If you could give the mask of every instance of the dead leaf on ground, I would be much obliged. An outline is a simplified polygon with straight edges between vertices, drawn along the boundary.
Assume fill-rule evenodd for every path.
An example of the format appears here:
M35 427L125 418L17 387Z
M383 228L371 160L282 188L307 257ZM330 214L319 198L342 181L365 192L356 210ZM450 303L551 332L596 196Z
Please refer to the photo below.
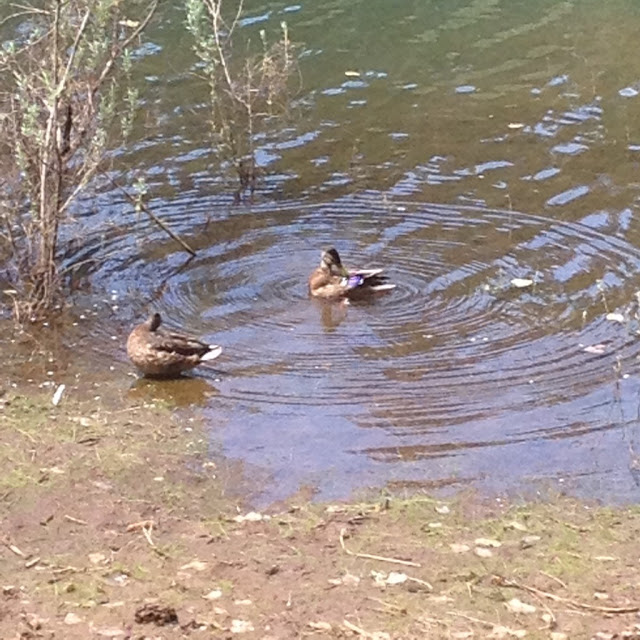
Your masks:
M342 585L351 586L357 586L360 581L359 577L349 573L346 573L345 575L339 578L331 579L328 580L329 583L336 586Z
M64 623L68 625L74 625L79 624L83 622L82 618L76 614L72 612L68 612L70 613L67 613L64 619Z
M446 595L440 595L436 596L431 596L427 599L431 602L438 603L450 603L455 601L455 599L450 596Z
M530 535L522 538L520 545L522 549L530 548L531 547L541 540L541 537L536 535Z
M231 623L230 629L231 633L242 633L253 632L254 628L253 624L249 621L237 619L233 619Z
M439 505L435 507L436 512L442 515L446 515L450 513L450 509L449 506L445 505Z
M61 400L66 387L65 384L60 384L56 389L53 395L52 399L52 403L54 406L58 406Z
M91 563L95 565L104 563L106 562L106 558L105 554L98 552L94 553L91 553L87 555Z
M205 599L209 600L213 600L218 599L222 597L222 591L218 589L215 589L202 596Z
M526 630L514 630L504 626L500 625L496 625L493 629L489 637L499 639L512 637L519 638L524 638L527 634Z
M188 570L193 569L200 572L205 570L208 566L206 562L200 561L196 559L180 567L180 570Z
M506 523L504 528L507 529L511 529L523 532L527 531L527 527L523 524L517 521L512 521L508 523Z
M319 621L321 622L308 622L308 626L312 629L319 631L325 631L329 632L333 629L330 623Z
M400 572L393 572L388 573L379 571L372 570L371 574L377 586L385 587L388 585L394 585L401 584L407 581L409 577L405 574Z
M93 629L93 632L102 637L111 638L117 638L126 635L126 631L122 629L112 628L106 628L102 629Z
M475 545L482 547L489 547L498 548L502 546L502 543L494 539L482 538L477 538L474 542Z
M493 552L488 548L484 547L476 547L474 550L475 555L481 558L489 558L493 556Z
M470 547L471 546L464 544L453 543L449 545L451 550L455 553L464 553L470 551Z
M248 522L256 522L264 520L266 521L270 520L270 516L261 514L257 512L248 512L247 514L235 516L232 520L239 523Z
M527 603L523 602L517 598L513 598L506 603L507 608L514 613L519 614L530 614L536 612L536 607Z

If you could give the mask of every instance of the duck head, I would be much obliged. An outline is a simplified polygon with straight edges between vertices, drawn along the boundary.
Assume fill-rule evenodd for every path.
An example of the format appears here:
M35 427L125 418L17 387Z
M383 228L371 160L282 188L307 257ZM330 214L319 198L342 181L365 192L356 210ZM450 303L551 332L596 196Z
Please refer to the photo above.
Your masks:
M328 269L333 274L345 277L349 274L343 265L342 265L340 257L336 249L331 247L323 250L321 260L321 265Z
M162 321L160 314L156 312L151 315L146 324L147 324L149 331L153 332L157 330L160 326Z

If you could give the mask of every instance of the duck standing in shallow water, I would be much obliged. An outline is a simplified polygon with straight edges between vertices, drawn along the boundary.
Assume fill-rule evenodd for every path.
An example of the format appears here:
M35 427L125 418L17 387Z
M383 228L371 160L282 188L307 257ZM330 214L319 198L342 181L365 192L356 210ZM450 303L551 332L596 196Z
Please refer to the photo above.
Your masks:
M350 270L343 267L339 254L335 248L328 248L322 252L320 266L313 271L309 278L309 291L311 296L326 299L343 299L365 297L369 294L385 292L393 289L396 285L387 282L387 277L382 275L384 269L367 269Z
M127 344L127 354L135 366L145 375L151 377L176 377L202 363L213 360L221 354L222 350L220 346L207 344L188 336L159 329L162 320L159 313L154 313L148 320L135 327L128 337Z

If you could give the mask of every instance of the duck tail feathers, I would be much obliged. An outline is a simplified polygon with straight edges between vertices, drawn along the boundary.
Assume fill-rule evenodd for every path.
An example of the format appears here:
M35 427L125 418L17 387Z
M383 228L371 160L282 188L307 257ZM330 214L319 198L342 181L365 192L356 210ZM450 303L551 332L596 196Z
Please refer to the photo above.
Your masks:
M209 361L213 360L217 358L221 355L222 351L222 347L215 345L209 345L209 349L200 359L201 362Z
M391 290L397 287L395 286L397 285L390 283L384 283L380 284L377 284L370 287L371 292L382 292Z

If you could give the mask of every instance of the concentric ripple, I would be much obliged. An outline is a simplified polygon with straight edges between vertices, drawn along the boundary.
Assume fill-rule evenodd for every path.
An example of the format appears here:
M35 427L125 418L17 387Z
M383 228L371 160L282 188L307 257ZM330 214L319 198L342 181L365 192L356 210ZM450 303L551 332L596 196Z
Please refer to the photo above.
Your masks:
M449 411L438 411L438 424L455 424L477 417L478 408L470 396L482 399L483 414L509 410L515 397L535 395L540 402L560 389L586 392L602 384L603 356L585 351L588 346L605 344L604 353L624 360L635 356L639 349L624 328L605 319L606 310L624 306L634 298L629 276L640 271L640 252L604 230L509 212L403 204L385 207L374 201L351 199L325 206L246 212L251 221L246 227L235 223L228 226L243 230L213 247L205 258L194 261L171 282L162 302L168 310L179 310L176 321L198 327L227 345L236 382L228 384L228 397L252 402L325 406L366 404L375 398L376 410L369 418L375 425L380 414L395 427L430 427L436 397L446 395ZM369 303L344 305L307 300L306 276L317 263L321 246L336 244L348 264L385 267L398 289ZM510 284L515 277L534 279L534 286L519 290ZM215 228L224 235L224 221Z
M213 372L203 369L200 376L214 380L218 392L210 407L211 423L228 425L225 448L229 454L256 460L288 478L291 462L306 472L323 474L335 454L342 473L355 473L362 479L370 470L358 452L375 465L401 461L411 466L422 460L438 461L437 471L421 469L417 477L486 476L500 451L515 447L543 449L546 465L557 450L543 445L567 439L583 443L612 427L613 388L623 372L632 368L638 356L636 285L640 267L640 251L624 239L615 215L593 216L578 222L564 222L516 212L348 197L318 207L295 203L272 207L209 209L195 235L194 220L205 216L194 201L171 224L193 230L184 236L197 245L199 256L187 262L159 232L150 226L141 260L125 265L133 280L122 281L122 264L107 262L99 274L109 282L119 282L121 298L131 298L153 281L150 305L162 311L169 325L184 327L224 346L224 353ZM321 247L335 244L347 265L383 266L397 289L370 301L347 304L310 300L305 280L319 261ZM534 283L521 289L512 284L513 278L528 278ZM101 250L116 256L107 238L102 238ZM540 461L524 464L535 477ZM521 456L508 464L524 465ZM122 241L114 234L114 248Z
M221 343L225 350L214 371L203 369L196 375L216 389L206 409L212 436L226 455L269 471L278 496L308 481L327 495L343 495L363 485L397 482L448 484L470 480L509 490L525 478L575 477L586 494L638 496L621 459L631 455L640 389L635 374L639 352L636 292L640 273L637 172L638 132L634 119L639 71L626 52L638 29L640 13L623 4L556 3L434 3L305 2L287 6L255 0L238 28L259 43L261 28L272 38L286 19L297 42L305 42L299 60L304 84L287 123L271 123L253 140L262 176L255 195L257 205L233 203L234 180L208 136L207 90L191 57L173 59L170 46L157 65L157 79L137 143L118 160L148 179L151 209L198 252L192 260L145 215L136 216L112 191L80 208L81 253L70 252L67 266L80 291L88 283L101 292L123 330L155 307L174 325ZM335 244L348 265L383 266L398 288L368 303L326 304L308 299L305 280L326 244ZM182 38L183 14L165 21L165 37ZM113 349L115 329L102 335L105 350ZM515 287L513 278L532 280L531 286ZM511 209L545 213L530 216Z

